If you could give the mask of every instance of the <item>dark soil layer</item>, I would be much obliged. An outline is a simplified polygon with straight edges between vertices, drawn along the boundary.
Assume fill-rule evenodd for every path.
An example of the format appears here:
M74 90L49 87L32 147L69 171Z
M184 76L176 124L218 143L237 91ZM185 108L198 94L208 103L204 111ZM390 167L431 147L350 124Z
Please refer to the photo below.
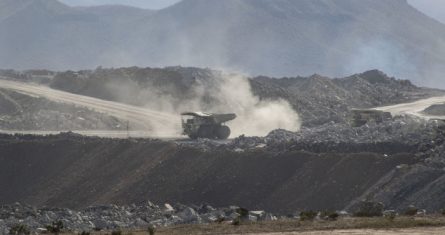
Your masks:
M62 134L48 137L18 136L0 136L0 200L0 204L6 204L18 201L38 206L46 205L75 208L79 208L95 204L127 204L150 200L158 203L171 202L169 203L200 204L206 202L216 206L225 206L233 204L253 209L262 209L274 212L289 213L301 209L341 209L363 194L383 177L401 164L411 165L419 162L410 146L395 146L402 151L387 156L369 146L367 152L358 152L350 151L342 153L343 145L334 153L316 153L308 147L292 151L277 152L261 149L237 152L220 148L211 152L175 143L152 140L118 140L82 137L75 135ZM383 148L380 143L375 149ZM350 145L350 149L360 149ZM390 143L386 147L391 148Z
M429 115L444 116L445 116L445 104L440 104L436 105L433 105L424 110L424 114L425 113Z

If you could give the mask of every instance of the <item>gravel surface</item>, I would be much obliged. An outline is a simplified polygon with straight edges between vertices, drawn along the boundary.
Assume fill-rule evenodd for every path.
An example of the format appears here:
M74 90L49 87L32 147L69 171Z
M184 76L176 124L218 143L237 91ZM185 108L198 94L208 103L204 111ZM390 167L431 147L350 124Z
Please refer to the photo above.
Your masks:
M340 230L315 231L305 232L295 232L273 233L256 233L256 235L441 235L445 234L445 227L433 227L431 228L426 227L422 228L400 229L381 230L369 229Z

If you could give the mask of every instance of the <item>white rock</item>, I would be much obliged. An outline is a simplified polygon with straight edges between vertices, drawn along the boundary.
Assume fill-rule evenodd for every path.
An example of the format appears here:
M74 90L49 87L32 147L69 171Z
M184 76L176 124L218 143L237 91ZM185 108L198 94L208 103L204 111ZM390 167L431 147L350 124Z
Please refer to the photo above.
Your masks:
M165 205L164 203L164 211L167 212L174 212L175 210L174 209L170 204L166 203Z
M259 220L263 219L266 213L264 212L266 211L249 211L249 214L253 216L257 217L258 221Z
M45 228L38 228L35 230L39 233L46 233L48 230Z

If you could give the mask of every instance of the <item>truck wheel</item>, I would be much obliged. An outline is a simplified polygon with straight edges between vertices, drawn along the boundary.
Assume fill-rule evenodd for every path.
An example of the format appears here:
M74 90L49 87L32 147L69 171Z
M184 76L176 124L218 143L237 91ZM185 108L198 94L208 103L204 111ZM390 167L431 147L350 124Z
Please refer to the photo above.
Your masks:
M224 140L228 138L230 136L231 132L229 127L225 126L220 126L217 128L215 128L216 132L215 134L218 139Z
M213 132L213 128L206 126L201 126L198 130L198 136L196 137L203 138L207 138L211 139L214 138Z

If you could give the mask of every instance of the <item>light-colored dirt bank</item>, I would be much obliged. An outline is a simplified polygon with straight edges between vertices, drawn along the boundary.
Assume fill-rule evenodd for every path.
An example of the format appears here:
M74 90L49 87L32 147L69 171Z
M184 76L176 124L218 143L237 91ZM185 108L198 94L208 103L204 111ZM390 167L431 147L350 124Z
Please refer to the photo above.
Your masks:
M445 102L445 96L441 96L439 97L435 97L424 99L409 103L405 103L394 105L375 108L377 110L385 111L386 112L390 112L394 115L401 115L406 114L413 115L424 118L429 119L445 119L445 116L438 116L428 115L421 112L432 105L439 104L444 104Z
M139 126L144 127L145 131L149 131L154 135L162 137L166 136L170 137L175 136L179 136L180 130L180 120L178 115L171 114L136 106L129 105L121 103L104 100L53 89L49 87L41 85L7 80L3 77L0 77L0 88L11 90L27 95L41 97L45 98L52 101L63 103L73 104L78 106L87 108L116 117L122 120L126 120L132 124L134 123Z

